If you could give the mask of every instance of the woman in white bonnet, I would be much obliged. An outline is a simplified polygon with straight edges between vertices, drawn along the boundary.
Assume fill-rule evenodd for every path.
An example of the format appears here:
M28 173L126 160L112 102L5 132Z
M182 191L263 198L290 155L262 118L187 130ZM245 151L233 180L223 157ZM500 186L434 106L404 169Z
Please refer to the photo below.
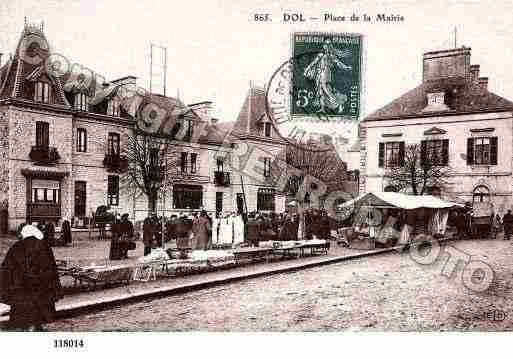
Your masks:
M62 290L53 253L47 241L43 240L43 233L33 225L25 225L21 231L22 239L18 241L9 249L0 269L0 302L11 306L8 327L12 330L42 330L44 323L51 321L55 313L55 302L62 297Z

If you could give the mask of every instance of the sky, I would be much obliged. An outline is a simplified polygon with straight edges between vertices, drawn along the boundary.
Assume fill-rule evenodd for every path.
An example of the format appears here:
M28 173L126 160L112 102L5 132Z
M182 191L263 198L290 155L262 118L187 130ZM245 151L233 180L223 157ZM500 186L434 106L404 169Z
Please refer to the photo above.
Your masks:
M457 46L470 46L472 50L471 64L481 64L481 76L488 76L490 90L504 97L513 99L513 74L510 63L513 57L512 28L513 3L506 1L483 2L471 1L310 1L280 2L255 0L249 3L238 1L162 1L140 0L135 1L23 0L1 0L0 5L0 52L7 54L14 51L26 16L30 23L44 21L46 35L52 49L110 79L131 75L138 77L138 85L149 90L150 56L150 43L168 47L166 95L176 97L178 90L184 103L213 101L213 115L223 121L235 120L252 81L259 86L265 84L274 72L289 57L291 33L295 32L318 31L362 33L365 39L364 82L362 116L369 114L420 83L422 76L422 56L423 52L454 48L454 28L457 28ZM326 14L345 16L368 14L374 19L377 14L404 16L403 22L334 22L312 21L293 23L280 21L285 13L303 13L305 17L322 17ZM253 20L255 13L269 13L273 22L257 22ZM159 81L155 75L154 84Z

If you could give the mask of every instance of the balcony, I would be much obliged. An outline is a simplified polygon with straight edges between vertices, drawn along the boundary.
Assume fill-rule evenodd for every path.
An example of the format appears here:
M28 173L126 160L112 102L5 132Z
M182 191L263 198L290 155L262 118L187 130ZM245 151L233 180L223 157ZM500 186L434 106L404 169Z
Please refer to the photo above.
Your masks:
M60 157L56 148L55 147L41 146L32 146L29 154L29 158L34 161L36 165L53 165L57 163Z
M230 184L230 174L229 172L225 172L215 171L214 174L214 183L219 186L229 186Z
M38 218L42 219L47 218L51 219L54 218L61 218L61 209L60 204L50 203L28 203L27 206L27 218L31 219Z
M126 157L118 154L106 154L104 160L103 159L103 164L109 171L116 172L125 172L128 168L128 161Z

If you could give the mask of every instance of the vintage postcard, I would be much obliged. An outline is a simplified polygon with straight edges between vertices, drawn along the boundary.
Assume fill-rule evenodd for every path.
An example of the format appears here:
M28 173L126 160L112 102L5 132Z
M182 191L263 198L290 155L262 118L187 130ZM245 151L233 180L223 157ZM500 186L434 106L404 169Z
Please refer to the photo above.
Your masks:
M513 331L513 80L512 3L505 1L321 1L259 2L215 1L210 2L1 0L0 17L0 344L23 346L9 338L19 338L58 352L76 352L103 348L98 340L115 341L133 354L147 355L146 348L164 349L155 332L170 334L169 340L193 341L184 347L205 350L217 345L234 354L248 352L246 341L262 350L279 347L289 356L330 355L309 351L330 346L305 340L307 331L321 341L334 338L360 346L348 353L361 356L362 349L396 349L403 344L386 345L391 333L478 332L481 339L450 346L478 355L483 332ZM354 333L378 332L385 340L377 345L370 337L353 338ZM130 341L107 332L145 332ZM225 334L207 345L197 345L209 332ZM267 333L296 333L288 337L258 335ZM238 341L237 333L252 333ZM192 334L184 339L175 332Z

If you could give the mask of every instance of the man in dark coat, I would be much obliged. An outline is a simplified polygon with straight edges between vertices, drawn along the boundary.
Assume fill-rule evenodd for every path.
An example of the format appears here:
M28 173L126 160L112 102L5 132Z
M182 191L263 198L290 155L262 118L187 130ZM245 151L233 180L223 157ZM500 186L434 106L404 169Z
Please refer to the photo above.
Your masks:
M153 217L156 217L155 213L151 213L151 215L144 220L143 227L143 234L144 254L145 256L151 253L152 243L154 239L154 233L155 227L154 222L156 222Z
M507 210L509 211L504 215L502 222L503 222L504 230L504 239L508 241L513 233L513 215L511 210Z
M176 240L176 230L177 216L173 214L170 219L166 222L166 228L165 241L168 242L174 240Z
M249 215L248 221L246 226L247 228L247 234L246 241L251 245L258 247L258 243L261 237L263 228L261 217L258 219L255 218L255 213L254 215L253 213Z
M189 221L185 215L181 214L176 223L175 229L177 238L177 248L179 249L181 258L185 258L187 257L186 253L191 247L189 236L191 230L189 225Z
M42 232L32 225L26 225L21 232L22 239L15 243L9 250L2 264L0 271L0 301L11 306L8 327L12 330L41 330L44 323L51 321L55 313L55 302L62 297L62 290L53 253L48 243L44 241Z
M72 243L72 238L70 222L66 219L65 219L62 224L61 235L61 241L62 241L64 245L71 245Z

